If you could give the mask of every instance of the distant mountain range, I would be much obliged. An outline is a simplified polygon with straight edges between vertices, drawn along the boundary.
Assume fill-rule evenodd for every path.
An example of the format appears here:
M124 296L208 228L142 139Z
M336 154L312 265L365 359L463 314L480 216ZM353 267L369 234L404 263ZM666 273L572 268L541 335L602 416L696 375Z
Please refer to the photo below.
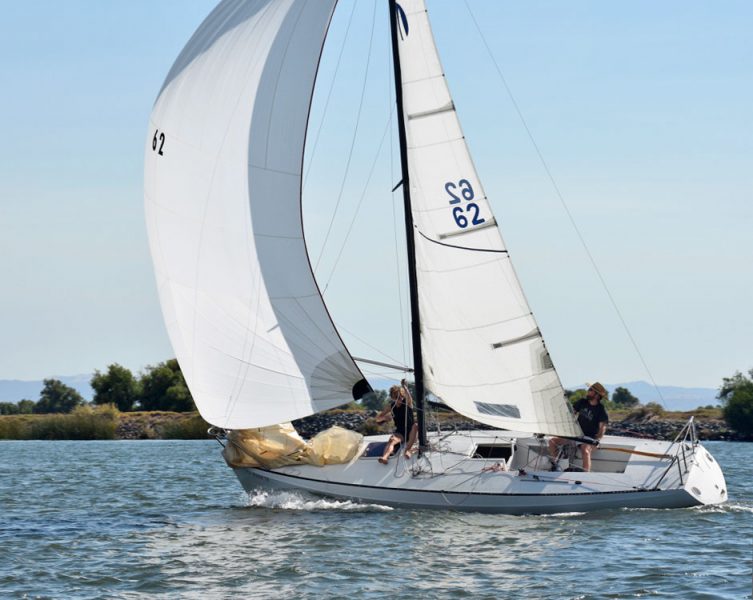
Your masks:
M664 406L669 410L681 411L694 409L700 406L713 405L718 404L717 396L718 390L713 388L688 388L676 386L659 386L657 390L653 385L643 381L634 381L625 383L604 384L611 394L617 386L626 388L644 404L651 402L656 402ZM43 381L0 380L0 402L17 402L23 399L38 400L43 386ZM93 396L93 391L89 383L91 375L53 377L74 388L89 402ZM396 382L392 380L383 379L371 380L372 385L377 389L387 389ZM576 389L580 386L568 386L568 389Z
M689 388L674 386L658 386L658 390L650 383L643 381L632 381L632 382L613 384L604 384L611 395L618 386L626 388L644 404L655 401L669 410L678 411L691 410L702 406L719 404L717 397L718 389L712 388ZM570 388L575 389L583 385Z
M17 402L23 399L38 401L40 393L43 387L43 381L4 380L0 380L0 402ZM57 379L61 381L65 384L77 390L87 401L91 401L93 394L93 390L89 384L92 374L81 374L83 375L65 376L51 376L50 379Z

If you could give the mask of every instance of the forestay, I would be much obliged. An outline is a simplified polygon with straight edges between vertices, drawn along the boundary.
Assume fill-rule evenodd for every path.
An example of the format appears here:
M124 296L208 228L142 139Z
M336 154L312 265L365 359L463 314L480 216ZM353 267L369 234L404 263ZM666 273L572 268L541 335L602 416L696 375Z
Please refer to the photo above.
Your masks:
M175 62L155 103L150 122L145 170L145 199L149 236L163 313L174 350L203 418L225 428L252 428L284 422L347 402L370 389L334 329L315 282L304 244L300 206L303 146L316 68L336 0L225 0L204 21Z
M582 434L574 419L536 323L514 271L504 243L468 151L440 63L423 0L402 0L398 6L400 34L399 48L402 71L410 186L414 222L422 341L426 387L455 410L471 418L496 427L532 432L572 436Z

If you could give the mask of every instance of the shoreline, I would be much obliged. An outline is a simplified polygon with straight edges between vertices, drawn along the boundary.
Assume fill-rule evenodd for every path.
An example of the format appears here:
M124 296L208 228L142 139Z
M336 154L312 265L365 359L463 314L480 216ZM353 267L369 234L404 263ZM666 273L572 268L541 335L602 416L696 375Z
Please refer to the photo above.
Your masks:
M120 413L111 411L98 412L94 410L86 414L82 423L82 415L14 415L0 416L0 440L54 440L58 439L91 440L97 439L130 440L208 439L207 430L210 426L196 413L178 413L161 411ZM670 413L661 416L653 414L642 415L628 414L615 415L607 430L607 434L649 439L672 440L693 414L700 411L691 411L687 413ZM391 424L377 425L375 419L377 411L358 411L336 409L294 421L293 424L302 437L311 438L319 432L335 425L367 435L389 433L392 429ZM746 436L729 428L722 419L706 414L695 414L697 436L700 441L753 441L753 436ZM454 413L437 412L427 427L435 431L438 425L442 431L479 429L491 429Z
M665 416L648 415L644 418L637 420L629 415L621 415L609 424L606 435L616 435L639 438L649 438L672 441L694 411L687 413L671 413ZM392 429L392 425L377 426L374 420L377 411L354 412L342 411L338 413L332 411L314 415L292 422L303 438L311 437L320 431L336 425L369 435L379 433L389 433ZM696 416L695 420L697 436L700 441L753 441L753 436L746 436L729 428L722 419ZM493 429L452 413L443 413L440 422L441 431L479 429ZM436 426L432 427L427 424L427 428L435 430Z

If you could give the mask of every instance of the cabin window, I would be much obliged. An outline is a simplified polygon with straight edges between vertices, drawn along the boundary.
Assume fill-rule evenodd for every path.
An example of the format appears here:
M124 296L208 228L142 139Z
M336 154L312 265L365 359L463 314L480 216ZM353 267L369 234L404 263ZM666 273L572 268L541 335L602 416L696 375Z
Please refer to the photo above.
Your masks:
M513 450L511 444L478 444L473 455L474 458L493 459L503 459L506 461L512 456Z

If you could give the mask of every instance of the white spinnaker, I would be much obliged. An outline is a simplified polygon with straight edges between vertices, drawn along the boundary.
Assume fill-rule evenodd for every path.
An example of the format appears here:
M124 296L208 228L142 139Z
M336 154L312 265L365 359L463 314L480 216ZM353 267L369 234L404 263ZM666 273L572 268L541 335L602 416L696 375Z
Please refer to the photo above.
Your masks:
M163 313L174 350L202 416L212 424L233 429L266 426L298 418L350 401L365 382L334 328L313 277L304 244L300 206L302 156L309 109L319 57L336 0L225 0L207 17L176 60L155 103L150 121L145 162L145 200L148 231Z
M413 211L424 370L427 389L457 411L480 422L507 429L570 436L582 435L564 396L564 392L512 266L502 238L471 159L445 79L423 0L401 0L398 16L401 37L399 46L408 150L410 188Z

